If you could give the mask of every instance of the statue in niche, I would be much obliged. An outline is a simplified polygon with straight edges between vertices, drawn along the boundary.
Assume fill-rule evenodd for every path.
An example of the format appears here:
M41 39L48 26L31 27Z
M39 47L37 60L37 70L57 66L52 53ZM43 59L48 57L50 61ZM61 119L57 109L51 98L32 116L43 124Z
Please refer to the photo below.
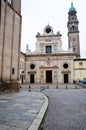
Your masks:
M43 80L43 71L41 71L41 77Z
M54 78L56 81L57 77L57 74L55 70L54 74Z
M50 65L50 58L47 59L47 64Z

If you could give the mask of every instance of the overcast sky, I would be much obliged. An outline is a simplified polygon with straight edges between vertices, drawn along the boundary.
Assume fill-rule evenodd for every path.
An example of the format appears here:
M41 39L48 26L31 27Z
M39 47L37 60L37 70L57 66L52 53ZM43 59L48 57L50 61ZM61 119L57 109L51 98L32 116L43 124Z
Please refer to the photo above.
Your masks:
M53 27L53 30L55 34L59 30L62 35L63 49L66 50L67 50L68 46L68 41L67 34L68 30L67 28L68 16L68 12L71 5L71 2L72 0L29 0L22 0L22 32L21 47L21 51L25 52L26 50L26 44L28 44L30 50L32 51L36 50L35 49L36 38L35 37L38 31L39 32L42 34L45 26L48 24ZM79 22L79 27L80 35L79 33L80 39L80 43L81 57L86 57L86 13L86 0L73 0L73 1L73 4L77 11L77 15Z

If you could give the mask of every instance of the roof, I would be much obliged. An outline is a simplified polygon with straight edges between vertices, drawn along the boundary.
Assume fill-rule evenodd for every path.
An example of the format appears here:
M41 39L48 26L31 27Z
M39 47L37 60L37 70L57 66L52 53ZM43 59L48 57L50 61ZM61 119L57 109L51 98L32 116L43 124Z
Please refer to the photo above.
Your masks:
M75 59L73 60L75 61L86 61L86 58L77 58Z
M73 2L71 2L71 6L69 10L70 11L75 11L76 10L74 6L73 7Z

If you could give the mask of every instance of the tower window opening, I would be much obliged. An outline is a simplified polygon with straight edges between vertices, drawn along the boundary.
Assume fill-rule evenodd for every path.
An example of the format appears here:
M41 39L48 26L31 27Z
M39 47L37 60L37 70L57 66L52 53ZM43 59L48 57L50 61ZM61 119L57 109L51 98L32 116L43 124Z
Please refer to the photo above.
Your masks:
M72 28L73 32L75 29L75 27L73 25Z
M13 0L7 0L8 3L12 5L13 4Z
M75 31L76 29L76 27L74 26L72 26L72 30Z

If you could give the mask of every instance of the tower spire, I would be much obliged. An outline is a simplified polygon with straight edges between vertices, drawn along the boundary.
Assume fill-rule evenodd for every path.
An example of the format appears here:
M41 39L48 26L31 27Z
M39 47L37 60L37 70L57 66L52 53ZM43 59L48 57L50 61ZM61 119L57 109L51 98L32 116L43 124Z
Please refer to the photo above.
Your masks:
M73 1L71 1L71 6L69 10L69 11L73 11L76 10L73 4Z
M26 45L26 53L29 53L30 51L27 43Z

